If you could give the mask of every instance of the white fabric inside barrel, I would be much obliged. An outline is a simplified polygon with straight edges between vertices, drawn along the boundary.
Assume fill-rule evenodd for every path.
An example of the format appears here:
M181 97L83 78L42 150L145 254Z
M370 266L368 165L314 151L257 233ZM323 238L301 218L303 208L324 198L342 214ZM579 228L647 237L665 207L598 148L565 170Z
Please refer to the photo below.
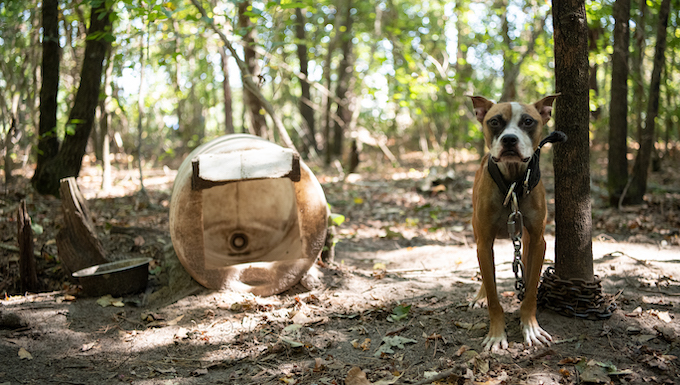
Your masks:
M293 150L284 148L277 149L269 148L265 149L255 149L228 153L206 154L201 154L197 156L199 178L206 181L217 182L240 181L254 179L268 179L285 177L293 171L295 154Z

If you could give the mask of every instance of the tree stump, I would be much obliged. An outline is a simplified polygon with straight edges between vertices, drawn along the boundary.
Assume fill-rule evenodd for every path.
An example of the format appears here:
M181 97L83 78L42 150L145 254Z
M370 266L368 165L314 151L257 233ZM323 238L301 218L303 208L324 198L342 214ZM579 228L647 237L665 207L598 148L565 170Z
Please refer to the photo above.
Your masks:
M19 253L19 258L20 276L21 290L24 292L35 292L39 290L39 284L37 276L36 260L34 254L33 233L31 225L31 219L27 210L26 201L22 199L17 215Z
M60 180L60 193L62 201L62 210L64 218L64 224L58 233L56 239L58 250L58 255L67 273L72 273L84 268L109 262L105 256L105 251L94 229L94 225L91 220L91 215L74 177L68 177Z

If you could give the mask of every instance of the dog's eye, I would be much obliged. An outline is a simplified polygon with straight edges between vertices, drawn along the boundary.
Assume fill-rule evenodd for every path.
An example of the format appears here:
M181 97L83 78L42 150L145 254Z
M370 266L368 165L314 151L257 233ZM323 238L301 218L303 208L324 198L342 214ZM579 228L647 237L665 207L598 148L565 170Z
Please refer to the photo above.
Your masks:
M491 128L499 128L500 126L501 125L499 120L495 118L493 118L487 121L487 125Z
M530 127L534 125L535 121L534 119L530 118L525 118L523 121L523 125L526 127Z

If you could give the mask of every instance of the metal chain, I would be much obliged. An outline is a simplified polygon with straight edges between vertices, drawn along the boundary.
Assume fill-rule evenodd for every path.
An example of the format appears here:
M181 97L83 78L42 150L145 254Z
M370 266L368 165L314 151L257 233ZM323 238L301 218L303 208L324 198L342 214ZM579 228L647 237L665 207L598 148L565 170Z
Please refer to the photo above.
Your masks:
M590 282L580 279L565 280L558 277L555 273L553 267L548 267L543 274L541 285L539 287L537 296L539 305L552 310L560 314L571 317L598 319L608 319L618 307L613 298L606 298L602 293L602 289L601 280L596 276L594 281Z
M509 189L508 193L504 201L504 207L511 203L512 211L508 218L507 225L508 234L512 241L514 248L514 257L512 265L515 276L515 288L518 293L518 300L523 300L525 293L524 265L522 260L521 249L521 241L523 230L523 217L519 209L517 195L515 191L516 183L513 183Z

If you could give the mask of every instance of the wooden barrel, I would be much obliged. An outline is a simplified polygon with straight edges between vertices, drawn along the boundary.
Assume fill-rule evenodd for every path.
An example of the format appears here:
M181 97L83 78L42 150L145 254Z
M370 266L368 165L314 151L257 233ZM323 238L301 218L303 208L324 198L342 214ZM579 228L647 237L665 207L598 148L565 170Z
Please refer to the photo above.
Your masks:
M263 296L277 294L295 285L313 264L323 249L327 229L328 209L324 193L316 178L295 152L256 136L241 134L223 136L198 147L184 160L175 179L170 206L170 229L173 245L182 265L196 281L208 288L252 293Z

